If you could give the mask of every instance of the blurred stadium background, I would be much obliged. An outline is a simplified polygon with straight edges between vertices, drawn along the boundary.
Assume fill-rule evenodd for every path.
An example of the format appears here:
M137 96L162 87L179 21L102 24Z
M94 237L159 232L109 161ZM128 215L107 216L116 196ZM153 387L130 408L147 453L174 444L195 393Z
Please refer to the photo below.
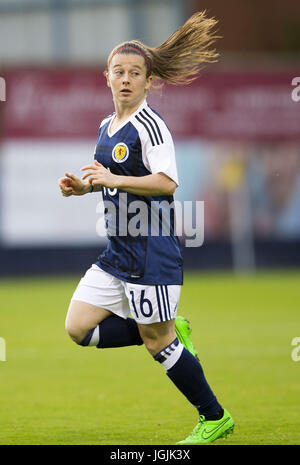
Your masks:
M214 352L205 353L205 340L222 344L225 315L222 313L222 294L226 312L236 336L236 348L245 344L249 336L249 353L239 352L241 364L235 365L237 352L225 352L232 362L230 375L238 387L242 383L242 390L225 391L237 412L239 407L233 400L239 396L244 409L247 401L244 393L258 373L239 374L249 356L255 364L264 362L261 352L267 333L280 341L281 352L269 344L274 370L265 384L270 387L279 380L272 378L278 367L278 356L283 374L286 367L286 383L290 383L290 391L285 384L276 398L278 410L281 397L292 405L282 407L282 414L285 419L286 408L294 410L293 399L300 397L296 386L295 363L287 368L288 361L282 360L282 349L290 360L290 340L299 335L299 295L297 272L300 266L300 91L292 84L293 78L300 77L300 3L292 0L0 0L0 76L6 80L6 101L0 101L0 335L6 339L11 359L17 364L19 380L10 371L13 364L1 364L12 384L6 383L3 402L13 402L15 406L11 429L2 437L2 443L50 443L51 439L39 436L39 424L33 415L33 423L29 422L35 400L24 400L19 391L33 388L22 371L21 363L26 359L24 367L34 363L31 373L41 370L43 383L45 357L60 359L57 344L66 354L77 349L64 340L62 314L78 278L95 259L106 241L95 232L99 214L97 195L62 199L56 182L68 170L78 174L81 167L92 159L99 121L113 110L110 90L105 85L103 72L107 55L117 43L134 38L154 47L162 42L194 12L205 9L219 20L218 33L224 37L216 44L221 55L218 62L203 71L202 76L190 86L181 88L165 86L162 91L152 91L147 100L165 119L174 137L181 188L177 188L176 199L205 201L205 237L202 247L183 249L186 272L216 272L209 275L218 285L188 277L186 283L191 292L201 289L202 302L209 308L211 299L220 298L219 307L215 300L212 314L219 326L212 329L208 314L205 318L192 313L198 332L206 322L208 333L213 330L212 341L202 333L199 341L204 342L204 353L210 360L212 378L222 391L225 372L218 360L217 346ZM35 300L52 301L56 296L60 305L61 326L56 341L54 337L58 323L53 308L45 313L46 329ZM34 280L30 299L24 277L75 275L55 287L51 278L40 285ZM240 287L227 277L233 275L250 275L250 288ZM274 280L261 281L266 287L259 288L260 271L276 270ZM240 307L244 307L247 328L234 322ZM43 413L49 418L49 438L55 428L59 431L59 423L51 420L51 409ZM55 372L50 362L51 379L63 377L73 363L69 359L65 372ZM24 405L29 408L23 432L17 421L24 421ZM80 352L79 359L87 371L88 359ZM46 399L39 400L42 389L32 395L41 406ZM73 426L74 409L64 413ZM220 282L220 270L228 270L224 281ZM53 344L51 354L41 341ZM290 280L283 270L296 271ZM80 442L82 438L79 433L71 440ZM257 333L255 314L261 323ZM261 439L244 438L250 444ZM130 444L126 431L122 440ZM254 286L251 276L259 276ZM261 385L260 396L268 388ZM268 438L269 443L276 443L277 438ZM53 395L55 388L47 377ZM260 372L269 373L263 364ZM184 303L190 309L186 293ZM33 440L28 431L36 431ZM249 399L249 416L253 408ZM284 339L279 339L284 326ZM90 356L95 365L96 354ZM107 440L120 441L118 437Z
M1 102L0 132L1 136L0 157L1 164L0 275L82 271L94 258L103 242L95 232L97 197L63 201L56 186L57 180L67 170L78 172L81 166L92 158L98 124L112 109L111 93L104 84L103 71L108 53L117 44L126 39L137 38L152 46L158 45L196 10L205 9L219 20L219 34L224 37L216 44L221 54L219 63L209 67L193 85L178 89L167 86L161 94L154 90L147 100L165 117L175 139L181 185L176 194L179 200L205 200L205 244L196 250L192 248L184 250L186 267L205 269L231 268L250 269L265 267L300 266L300 104L292 99L292 79L300 75L300 5L293 1L244 2L215 0L206 1L64 0L0 0L0 75L6 79L6 102Z

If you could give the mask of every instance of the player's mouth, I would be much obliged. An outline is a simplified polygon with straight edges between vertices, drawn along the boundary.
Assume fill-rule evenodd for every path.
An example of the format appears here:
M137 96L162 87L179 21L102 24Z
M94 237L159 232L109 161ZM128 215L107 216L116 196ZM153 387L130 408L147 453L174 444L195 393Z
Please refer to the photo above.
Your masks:
M119 92L124 95L130 95L128 94L132 93L132 91L128 89L123 89Z

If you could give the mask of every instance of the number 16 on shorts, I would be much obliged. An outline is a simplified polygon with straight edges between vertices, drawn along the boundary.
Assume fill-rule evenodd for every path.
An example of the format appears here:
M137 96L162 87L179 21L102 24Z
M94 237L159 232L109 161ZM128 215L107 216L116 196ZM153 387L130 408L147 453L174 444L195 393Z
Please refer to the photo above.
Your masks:
M132 317L138 322L136 323L147 324L161 322L171 320L176 317L177 307L180 295L181 287L180 285L161 285L149 286L135 285L127 283L127 293Z

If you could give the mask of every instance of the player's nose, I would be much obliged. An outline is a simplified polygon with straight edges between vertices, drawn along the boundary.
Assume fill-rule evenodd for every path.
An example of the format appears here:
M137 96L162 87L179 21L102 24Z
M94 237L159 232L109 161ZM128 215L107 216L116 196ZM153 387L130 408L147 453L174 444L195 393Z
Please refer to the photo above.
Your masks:
M126 84L130 82L130 80L129 73L124 73L123 78L123 84L127 83Z

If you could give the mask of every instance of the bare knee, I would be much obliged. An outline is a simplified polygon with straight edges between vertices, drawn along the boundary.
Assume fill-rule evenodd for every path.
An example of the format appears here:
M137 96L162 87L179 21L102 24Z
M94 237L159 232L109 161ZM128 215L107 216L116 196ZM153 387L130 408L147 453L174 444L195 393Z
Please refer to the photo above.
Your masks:
M169 335L165 337L159 337L155 338L146 336L142 337L145 346L149 353L153 356L157 354L168 345L172 342L174 341L175 337L171 335L170 337Z
M139 325L139 329L141 337L149 353L153 356L159 352L169 344L174 341L176 335L174 327L174 323L171 321L161 323L156 323L149 325Z
M80 327L80 326L68 321L68 318L66 318L65 327L65 329L68 334L73 341L78 344L82 341L85 336L87 332L87 331Z
M65 327L66 331L70 337L73 341L79 344L84 338L90 330L94 328L104 319L111 315L111 312L80 301L71 301L66 318L65 323Z
M159 341L158 341L155 339L153 339L145 336L142 338L145 346L149 353L153 356L157 354L160 351L159 346Z
M79 343L83 339L86 334L85 328L82 328L81 321L81 319L76 316L77 317L74 317L74 313L72 310L72 304L71 302L65 321L65 329L67 333L74 342Z

